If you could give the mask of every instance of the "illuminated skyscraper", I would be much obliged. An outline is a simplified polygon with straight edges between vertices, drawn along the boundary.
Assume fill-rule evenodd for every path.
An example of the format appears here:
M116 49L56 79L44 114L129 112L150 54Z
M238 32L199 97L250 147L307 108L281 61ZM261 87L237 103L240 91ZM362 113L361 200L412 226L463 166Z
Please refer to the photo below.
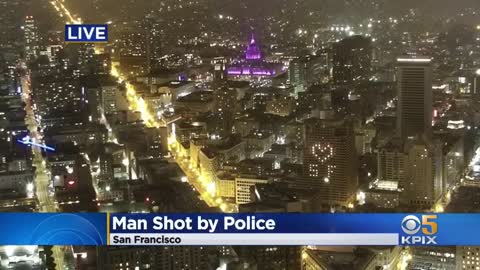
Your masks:
M38 55L39 50L39 40L38 31L35 19L31 16L26 16L25 21L24 27L25 47L25 52L28 59L29 59Z
M456 253L454 257L456 258L456 269L458 270L462 270L466 269L469 270L473 270L480 269L480 247L466 246L458 246L456 249Z
M39 113L44 121L44 122L48 119L62 122L66 122L66 119L70 117L75 118L81 118L81 112L85 105L84 100L85 96L84 93L85 89L80 87L79 82L70 75L64 74L51 74L35 81L33 85L33 98L37 106Z
M462 269L462 268L456 268L456 265L458 261L455 255L456 247L440 247L418 247L412 248L411 255L412 253L412 259L410 262L411 269L422 269L426 265L431 266L426 269L436 269L449 270ZM471 263L477 267L467 268L463 267L463 269L479 269L480 261L477 265L473 262Z
M399 141L393 140L378 149L378 156L377 160L378 164L377 168L378 176L378 180L388 183L393 183L398 185L398 183L403 183L405 176L405 162L406 158L404 152L403 144Z
M284 246L280 247L272 246L266 246L248 247L245 246L241 247L234 247L235 251L236 251L240 258L246 259L255 263L257 267L247 268L250 269L265 269L263 270L271 269L271 270L275 269L298 270L302 269L301 264L301 253L302 247L296 246ZM241 268L231 268L234 269L248 269L243 267Z
M223 138L228 136L232 133L232 129L235 115L237 102L235 92L231 90L224 86L215 87L214 96L214 106L215 116L213 122L211 123L215 131L213 132Z
M304 171L305 177L316 179L311 188L319 188L323 198L331 204L346 205L349 200L353 195L358 184L356 160L353 129L349 122L341 120L333 121L314 119L306 120L305 128Z
M406 165L404 174L404 182L399 184L404 188L402 195L402 199L405 204L421 208L427 208L432 207L434 203L442 195L442 181L443 177L442 170L442 153L441 148L436 145L419 139L415 141L410 141L406 146Z
M79 70L81 75L87 75L92 74L96 72L95 55L95 50L93 45L91 44L82 44L78 49L79 56L78 58L78 62Z
M333 78L336 83L350 83L352 82L368 80L371 74L371 70L372 48L370 39L360 36L353 36L344 39L333 45Z
M160 67L161 62L162 50L162 46L161 39L163 33L161 27L161 21L150 15L145 18L146 42L147 55L148 67L150 73L152 69Z
M203 247L166 247L162 248L142 247L103 247L99 249L98 265L98 269L112 270L115 269L178 269L201 270L211 269L208 264L208 252L209 248Z
M11 47L18 41L21 36L18 35L18 29L21 23L21 12L23 5L24 1L16 0L0 0L0 47Z
M398 70L397 76L398 88L397 126L397 132L402 139L425 135L429 136L431 132L432 122L432 74L431 59L425 58L397 58Z
M289 67L288 75L291 86L292 84L295 88L295 92L300 92L305 90L311 85L315 83L324 81L329 79L328 78L329 60L328 56L325 52L324 54L313 56L315 55L310 55L296 59L290 62Z

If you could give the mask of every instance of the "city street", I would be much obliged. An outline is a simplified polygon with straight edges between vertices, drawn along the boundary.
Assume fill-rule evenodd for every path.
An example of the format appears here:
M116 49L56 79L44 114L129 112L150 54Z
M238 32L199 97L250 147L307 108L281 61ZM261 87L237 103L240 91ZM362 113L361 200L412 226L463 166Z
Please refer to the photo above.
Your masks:
M189 168L188 160L187 162L181 157L174 153L175 160L187 176L189 183L200 193L203 200L211 207L219 207L224 212L235 212L236 208L232 205L227 204L220 198L219 198L207 191L206 181L201 181L201 176L195 171ZM126 81L127 94L127 99L129 103L129 108L133 111L139 111L142 119L147 127L160 127L166 125L161 121L156 120L152 113L143 99L137 95L135 87ZM81 18L74 18L72 14L60 0L50 2L54 7L60 16L66 18L68 23L77 23L81 22ZM122 75L115 62L111 64L112 68L111 75L115 77L123 83L126 79L126 77Z
M217 197L214 192L209 192L209 181L203 179L199 172L192 167L189 159L184 157L179 153L174 144L170 144L170 150L176 162L183 171L187 177L188 182L201 194L201 198L211 207L218 207L224 212L231 213L236 211L235 205L224 202L222 198Z
M49 187L50 181L50 173L47 168L45 159L42 154L42 150L37 147L32 147L33 157L33 165L36 169L35 174L35 182L36 194L41 212L47 212L52 213L58 210L54 196L50 191ZM36 120L31 97L31 87L30 74L25 69L25 75L21 77L22 93L22 98L25 105L26 117L25 122L29 131L32 141L39 143L42 143L42 137L38 130L37 120ZM64 256L63 247L53 247L53 252L57 269L61 270L65 269L64 264ZM21 66L26 67L23 62Z

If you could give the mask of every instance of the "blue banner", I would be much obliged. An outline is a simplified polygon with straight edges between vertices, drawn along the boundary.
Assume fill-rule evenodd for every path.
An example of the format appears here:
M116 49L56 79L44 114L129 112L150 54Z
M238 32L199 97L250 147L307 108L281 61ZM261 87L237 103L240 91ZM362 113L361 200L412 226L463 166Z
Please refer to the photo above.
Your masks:
M156 214L112 214L109 221L110 225L108 241L113 244L135 245L150 244L219 245L227 244L232 245L480 245L480 233L475 233L480 225L480 215L458 214L300 214L172 214L168 215ZM462 231L458 232L457 224L460 220L462 224ZM210 236L215 233L215 237Z
M390 245L417 245L434 246L457 245L480 246L480 214L474 214L115 214L93 213L1 213L0 218L2 220L0 234L0 245L173 245Z

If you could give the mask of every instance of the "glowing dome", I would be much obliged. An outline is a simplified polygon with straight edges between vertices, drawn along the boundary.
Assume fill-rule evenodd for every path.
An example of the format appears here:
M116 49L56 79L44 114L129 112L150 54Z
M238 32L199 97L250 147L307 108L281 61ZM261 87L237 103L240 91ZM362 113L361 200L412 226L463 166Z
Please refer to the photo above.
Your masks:
M245 58L235 62L227 68L227 75L235 77L242 77L246 78L257 77L275 77L278 73L282 71L283 66L275 63L268 63L263 61L261 52L259 48L256 43L254 36L252 35L246 50L245 54Z

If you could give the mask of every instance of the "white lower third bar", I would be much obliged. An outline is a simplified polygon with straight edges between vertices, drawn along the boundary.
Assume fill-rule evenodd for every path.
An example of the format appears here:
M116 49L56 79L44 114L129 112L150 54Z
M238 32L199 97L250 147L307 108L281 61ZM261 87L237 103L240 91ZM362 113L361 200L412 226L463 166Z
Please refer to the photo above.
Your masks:
M399 245L399 234L375 234L371 233L365 234L339 234L331 233L325 234L321 233L317 234L298 234L276 233L269 234L255 233L246 233L230 234L226 233L210 234L203 233L179 234L170 234L147 233L141 234L116 233L110 234L109 245L268 245L331 245L381 245L392 246Z

